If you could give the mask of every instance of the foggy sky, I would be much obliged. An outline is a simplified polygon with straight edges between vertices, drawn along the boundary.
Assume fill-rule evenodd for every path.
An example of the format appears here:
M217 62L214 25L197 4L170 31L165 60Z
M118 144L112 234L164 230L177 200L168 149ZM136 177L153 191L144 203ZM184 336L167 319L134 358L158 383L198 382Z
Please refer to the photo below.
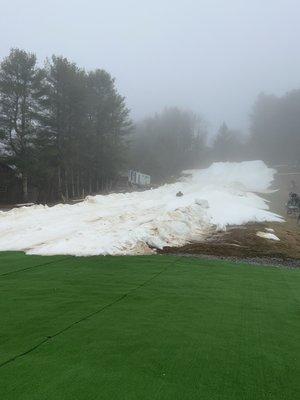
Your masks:
M126 98L135 120L161 110L165 106L178 106L202 113L211 124L211 130L217 127L225 120L231 128L247 129L250 110L257 95L262 91L279 95L295 88L300 88L300 53L299 49L300 33L300 0L153 0L88 0L84 1L70 0L20 0L8 1L0 0L0 59L7 55L12 46L35 52L40 60L53 54L64 55L87 69L104 68L116 78L119 90Z

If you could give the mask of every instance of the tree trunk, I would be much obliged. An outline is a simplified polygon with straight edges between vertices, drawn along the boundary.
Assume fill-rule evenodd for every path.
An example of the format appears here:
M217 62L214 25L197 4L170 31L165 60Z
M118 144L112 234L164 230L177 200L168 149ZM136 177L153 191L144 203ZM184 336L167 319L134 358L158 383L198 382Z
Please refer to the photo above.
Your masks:
M65 197L68 202L69 196L68 181L68 174L66 169L65 172Z
M61 199L62 199L62 186L61 173L61 169L59 165L58 167L57 174L58 174L57 176L58 180L57 185L58 183L58 198Z
M75 188L74 175L74 171L72 167L71 172L71 182L72 194L72 198L76 197L75 196Z
M28 202L28 177L26 173L22 173L22 185L23 201L24 203Z
M76 179L77 177L76 184L77 188L76 189L76 194L79 199L80 195L80 174L78 169L77 174L77 175Z
M91 173L89 173L89 193L91 196L92 192L92 182Z

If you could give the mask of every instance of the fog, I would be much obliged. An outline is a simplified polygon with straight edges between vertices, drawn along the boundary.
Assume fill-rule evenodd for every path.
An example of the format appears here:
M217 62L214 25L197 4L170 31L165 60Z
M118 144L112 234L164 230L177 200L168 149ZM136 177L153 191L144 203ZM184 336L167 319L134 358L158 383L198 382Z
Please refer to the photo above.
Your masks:
M258 93L263 92L281 95L300 86L300 63L299 40L300 36L299 13L299 2L295 0L253 0L249 1L227 0L146 1L136 0L103 1L95 0L81 1L35 0L7 2L1 0L0 27L0 59L7 55L11 47L19 47L36 53L40 61L52 54L62 54L87 69L104 68L115 77L120 93L125 96L133 118L137 120L161 110L165 106L176 106L202 114L209 121L212 131L217 129L223 121L233 128L248 131L249 113Z

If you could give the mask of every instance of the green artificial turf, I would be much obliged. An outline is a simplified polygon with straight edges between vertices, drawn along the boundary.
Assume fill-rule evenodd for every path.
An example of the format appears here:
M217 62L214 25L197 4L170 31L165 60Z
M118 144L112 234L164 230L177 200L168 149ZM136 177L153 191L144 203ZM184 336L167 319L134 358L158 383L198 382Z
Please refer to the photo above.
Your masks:
M152 399L195 399L250 400L271 399L294 400L300 398L300 372L299 365L300 347L300 270L240 265L225 262L163 256L125 257L91 257L87 258L26 256L20 253L0 253L0 400L23 400Z

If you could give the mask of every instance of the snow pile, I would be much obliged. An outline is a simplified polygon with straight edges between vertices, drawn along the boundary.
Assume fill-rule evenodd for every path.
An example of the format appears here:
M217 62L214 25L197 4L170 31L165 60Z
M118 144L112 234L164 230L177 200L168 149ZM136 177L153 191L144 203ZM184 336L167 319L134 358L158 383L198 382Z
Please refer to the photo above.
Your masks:
M255 234L259 237L264 238L269 240L280 241L280 240L275 234L271 233L263 232L259 231Z
M268 211L267 202L254 192L266 192L276 171L269 168L261 161L252 161L239 163L215 163L205 170L187 171L189 175L177 183L165 185L153 190L103 196L87 197L84 202L73 205L59 205L52 207L37 205L0 213L0 250L20 250L32 254L52 255L57 254L86 255L113 254L143 254L165 246L179 246L204 237L212 229L225 229L227 225L238 225L253 221L281 221L280 217ZM176 198L177 191L182 191L184 195Z
M274 229L270 228L265 228L265 232L266 231L270 233L274 233Z

